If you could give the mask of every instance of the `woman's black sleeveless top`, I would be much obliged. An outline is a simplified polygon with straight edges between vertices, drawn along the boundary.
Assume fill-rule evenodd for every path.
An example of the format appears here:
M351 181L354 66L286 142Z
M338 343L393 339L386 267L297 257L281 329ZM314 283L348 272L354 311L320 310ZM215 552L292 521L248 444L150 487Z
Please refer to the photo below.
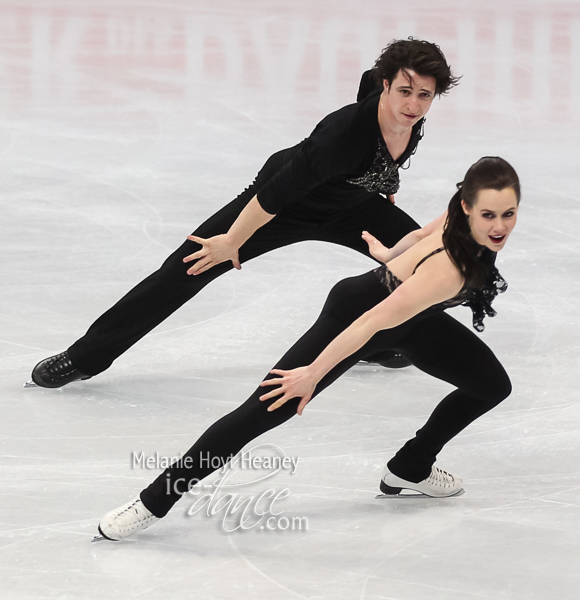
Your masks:
M487 275L485 284L483 288L474 288L464 287L457 295L450 299L432 306L422 312L431 312L443 310L460 305L468 306L473 312L473 327L480 332L484 330L483 320L485 316L494 317L497 313L490 305L497 295L506 291L507 284L493 263L493 256L487 248L482 250L482 260L487 268ZM390 295L402 282L388 268L386 264L374 270L379 280L387 289ZM421 259L414 268L413 273L429 258L445 249L441 247L436 249Z

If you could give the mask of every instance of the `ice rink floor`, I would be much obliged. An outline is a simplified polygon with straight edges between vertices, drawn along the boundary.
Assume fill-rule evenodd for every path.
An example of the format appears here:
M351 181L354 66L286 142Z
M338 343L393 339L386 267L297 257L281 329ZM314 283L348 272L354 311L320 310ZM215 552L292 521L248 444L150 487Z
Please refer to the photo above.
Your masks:
M0 594L3 599L292 599L375 600L578 599L580 586L579 225L580 4L571 1L257 0L1 0L0 5L0 255L0 431L2 447L0 498ZM187 512L199 497L184 498L164 520L127 542L91 544L100 516L138 494L160 471L158 462L186 450L208 425L243 401L279 357L314 321L331 286L342 278L370 270L374 262L341 248L311 242L277 251L221 278L134 347L101 376L57 390L22 388L37 361L68 347L96 317L163 261L196 225L243 190L272 151L298 143L328 113L355 100L359 78L390 40L411 35L438 43L462 81L458 88L432 105L422 141L397 195L397 204L423 224L441 213L468 166L483 155L501 155L517 168L524 188L518 226L497 264L511 287L496 303L497 314L482 336L506 367L515 388L511 397L450 442L437 463L463 477L466 494L452 499L375 499L383 464L419 428L449 387L412 368L396 371L358 365L314 401L300 417L260 439L298 462L294 474L287 469L259 482L266 470L237 474L246 484L235 489L247 501L271 489L288 494L278 502L275 528L234 530L224 510ZM468 324L467 308L455 308L451 313Z

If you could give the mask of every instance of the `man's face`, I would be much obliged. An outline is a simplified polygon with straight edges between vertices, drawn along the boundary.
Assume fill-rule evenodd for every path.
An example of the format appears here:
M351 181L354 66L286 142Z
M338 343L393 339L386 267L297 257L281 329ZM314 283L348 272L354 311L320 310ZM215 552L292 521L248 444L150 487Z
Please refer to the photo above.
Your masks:
M435 96L436 82L435 78L431 76L422 76L411 70L404 72L400 70L392 81L391 85L384 79L384 92L382 99L388 117L394 118L397 123L406 127L411 127L421 119L428 111Z

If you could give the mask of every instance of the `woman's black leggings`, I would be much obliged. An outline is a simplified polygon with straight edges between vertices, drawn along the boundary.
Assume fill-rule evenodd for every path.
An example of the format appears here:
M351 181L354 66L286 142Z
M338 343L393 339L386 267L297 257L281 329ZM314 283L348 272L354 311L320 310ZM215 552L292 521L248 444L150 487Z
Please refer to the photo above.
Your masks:
M137 285L92 324L85 335L67 349L74 366L86 375L96 375L106 369L124 352L215 279L233 268L231 261L220 264L199 275L191 276L186 273L193 263L183 264L183 258L199 250L201 245L188 240L167 258L161 267ZM281 210L269 223L258 229L240 249L239 258L242 263L274 250L297 242L311 240L329 242L351 248L370 257L367 244L361 238L362 231L367 230L390 248L409 232L419 227L414 220L384 197L375 194L356 206L341 210L339 206L334 214L321 214L299 201ZM294 154L297 147L278 152L269 158L252 185L239 196L212 216L194 231L194 235L204 238L226 233L247 204L259 190Z
M457 388L441 401L423 427L397 453L388 464L391 471L406 480L418 482L428 476L437 455L445 444L474 420L495 406L510 394L511 386L507 374L490 349L471 331L443 312L421 314L395 328L378 332L363 348L340 363L320 381L315 391L315 396L360 360L388 348L403 353L420 369L433 376L448 382ZM237 409L220 419L207 430L180 460L174 463L140 494L143 502L156 516L163 517L184 492L215 470L208 464L224 464L254 438L290 419L295 413L300 399L291 400L275 411L268 412L267 407L276 400L261 402L258 398L268 390L260 387ZM336 284L329 294L320 316L314 324L277 363L275 368L290 369L310 364L331 341L361 315L387 297L387 291L372 271L363 275L346 279Z

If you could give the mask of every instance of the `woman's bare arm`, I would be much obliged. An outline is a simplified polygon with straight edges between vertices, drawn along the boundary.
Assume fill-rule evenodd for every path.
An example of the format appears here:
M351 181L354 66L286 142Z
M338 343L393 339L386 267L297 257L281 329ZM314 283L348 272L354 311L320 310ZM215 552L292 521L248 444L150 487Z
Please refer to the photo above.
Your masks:
M404 252L409 248L435 231L443 227L447 216L447 210L442 215L437 218L424 227L413 231L402 238L396 245L391 248L387 248L378 240L367 231L363 231L362 236L369 246L369 251L374 258L386 264Z
M274 410L292 398L298 397L302 398L298 408L298 414L302 414L304 408L311 397L318 382L339 363L365 345L378 331L395 327L405 322L429 307L453 297L460 291L463 281L459 273L450 263L449 259L443 254L431 259L429 266L425 265L396 289L391 295L361 316L331 342L310 365L287 371L274 369L270 372L281 377L263 381L260 386L279 386L259 399L264 400L272 399L283 393L267 410Z

